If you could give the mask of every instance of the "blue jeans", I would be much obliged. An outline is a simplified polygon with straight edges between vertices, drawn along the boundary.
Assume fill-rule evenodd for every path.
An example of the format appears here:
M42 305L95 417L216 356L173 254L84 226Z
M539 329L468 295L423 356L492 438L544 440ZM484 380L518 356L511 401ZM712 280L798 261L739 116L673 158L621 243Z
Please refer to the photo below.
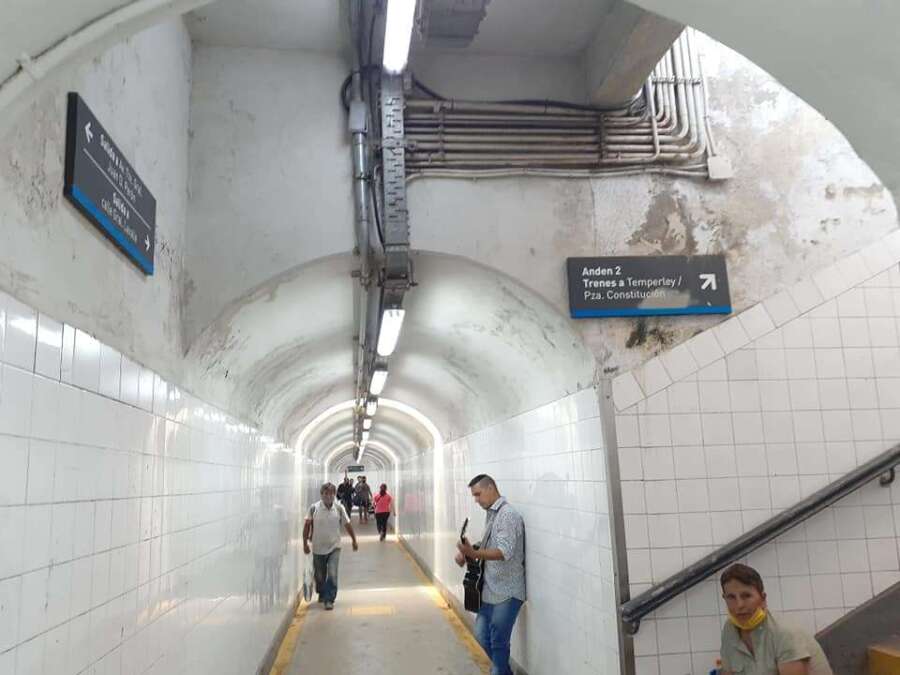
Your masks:
M324 555L320 555L314 554L313 559L315 583L320 602L334 602L337 594L338 572L340 553L340 548L336 548L329 553Z
M476 619L475 630L476 638L492 662L491 675L513 675L509 664L510 652L510 638L517 617L523 601L514 598L510 599L498 604L482 603Z

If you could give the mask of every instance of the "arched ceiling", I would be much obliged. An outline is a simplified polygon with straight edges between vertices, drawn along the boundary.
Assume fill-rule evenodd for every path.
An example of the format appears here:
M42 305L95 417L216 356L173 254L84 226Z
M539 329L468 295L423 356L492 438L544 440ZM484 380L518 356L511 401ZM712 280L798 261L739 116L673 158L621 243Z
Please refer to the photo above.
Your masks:
M376 414L377 424L373 426L370 443L365 452L376 451L390 463L394 457L404 459L435 446L432 432L417 412L388 399L383 399ZM324 462L330 458L332 463L339 457L346 455L356 456L356 449L353 440L353 421L352 400L348 400L325 411L305 427L302 434L291 444L298 446L300 451L318 462ZM339 450L345 451L338 455L333 454Z
M307 49L329 52L342 51L347 41L348 4L346 0L256 0L218 0L188 15L187 24L193 39L202 44L231 47L282 49Z
M413 255L418 286L406 296L407 319L394 357L390 361L388 381L383 396L413 407L434 424L440 438L457 436L592 385L594 363L568 319L543 298L507 276L463 258L420 252ZM337 410L327 419L316 419L327 409L353 399L352 337L354 333L352 255L322 258L272 280L233 305L202 333L187 355L198 389L218 388L220 395L229 398L230 409L245 410L291 445L296 443L302 431L315 420L315 429L300 438L301 451L319 460L352 438L352 414L348 406ZM432 445L432 432L407 413L380 405L370 438L405 458Z
M591 384L594 364L568 320L541 297L510 278L465 259L430 253L415 254L418 287L407 298L408 319L390 370L385 396L410 404L432 421L444 438L458 436ZM755 60L836 123L893 194L900 185L900 120L894 113L900 100L900 87L896 87L900 50L895 34L900 18L900 3L849 3L844 0L765 0L740 4L706 0L635 0L638 5L695 26ZM322 411L353 396L353 259L349 254L316 260L273 279L229 307L202 333L187 354L187 377L197 391L210 392L235 412L249 414L290 442ZM13 103L26 101L43 77L60 65L87 58L154 21L204 6L204 0L90 0L76 3L53 0L13 0L0 5L0 114L8 122ZM571 18L557 3L532 2L498 31L505 40L516 25L529 30L544 21L555 41L580 40L578 31L552 30ZM409 452L422 442L420 422L379 412L372 435L373 443L398 453ZM309 446L318 458L341 447L348 435L347 413L336 412ZM320 0L302 4L305 11L331 13L321 18L334 29L334 5ZM240 24L266 38L266 32L283 28L260 14L257 21ZM296 11L296 3L267 0L253 6L258 14L264 8ZM223 34L232 30L224 13L218 20ZM209 9L204 27L210 31L217 13ZM481 44L485 51L503 51L501 45ZM514 0L494 0L494 7L510 6ZM486 23L483 43L489 42L491 27ZM217 11L227 12L229 0L222 0Z

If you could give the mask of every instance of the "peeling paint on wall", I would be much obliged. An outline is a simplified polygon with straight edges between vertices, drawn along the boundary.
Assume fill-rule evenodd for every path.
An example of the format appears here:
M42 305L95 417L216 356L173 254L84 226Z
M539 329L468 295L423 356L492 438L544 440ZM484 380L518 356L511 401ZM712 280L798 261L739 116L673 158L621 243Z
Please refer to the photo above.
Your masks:
M167 376L179 371L183 352L181 335L184 234L186 224L187 130L190 77L190 41L180 19L155 26L118 45L89 62L58 75L57 84L35 100L20 118L10 123L0 143L0 219L4 251L0 263L0 287L42 311L94 334L100 339ZM72 90L84 95L158 199L156 275L146 278L101 234L62 199L66 122L66 92Z
M524 178L472 181L426 179L410 185L410 210L414 245L466 255L520 279L564 312L568 312L563 260L570 256L615 255L668 255L722 253L727 257L734 309L739 311L897 228L897 213L891 197L832 124L746 59L710 39L698 35L704 70L709 80L710 114L718 149L735 167L735 177L722 183L653 176L563 180ZM600 319L577 321L577 329L607 375L627 370L722 320L709 317L665 317L641 319Z

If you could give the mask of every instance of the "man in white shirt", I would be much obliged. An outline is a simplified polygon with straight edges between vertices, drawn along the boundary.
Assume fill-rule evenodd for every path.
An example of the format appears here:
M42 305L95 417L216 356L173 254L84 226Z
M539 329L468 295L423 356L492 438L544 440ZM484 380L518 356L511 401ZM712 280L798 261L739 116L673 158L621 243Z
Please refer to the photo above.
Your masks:
M332 610L337 593L338 573L341 539L341 525L345 528L352 540L353 551L358 551L357 540L348 515L343 505L335 501L336 489L332 483L324 483L320 490L321 499L310 507L305 520L303 532L303 545L305 554L309 555L312 549L316 587L319 597L319 602L323 602L326 610ZM310 550L310 539L313 545Z

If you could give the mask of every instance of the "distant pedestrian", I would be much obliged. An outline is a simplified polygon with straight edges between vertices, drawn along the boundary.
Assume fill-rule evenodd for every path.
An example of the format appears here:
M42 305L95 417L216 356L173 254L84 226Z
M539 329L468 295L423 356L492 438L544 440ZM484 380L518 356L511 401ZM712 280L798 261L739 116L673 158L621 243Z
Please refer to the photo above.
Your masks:
M393 497L388 493L386 484L381 484L378 493L374 496L375 515L377 526L381 541L385 540L387 532L387 527L390 516L394 511L393 506Z
M303 550L309 556L311 539L316 588L319 595L319 601L323 602L326 610L332 610L338 590L338 575L341 540L341 525L345 528L352 540L352 547L354 551L358 550L357 540L348 515L343 505L335 502L336 488L332 483L324 483L320 490L321 499L310 507L303 527Z
M344 507L347 513L348 517L352 515L353 497L353 485L349 477L345 476L343 481L337 488L337 498Z
M359 523L367 523L369 518L369 510L372 500L372 491L366 480L366 476L359 476L355 491L355 502L359 508Z

